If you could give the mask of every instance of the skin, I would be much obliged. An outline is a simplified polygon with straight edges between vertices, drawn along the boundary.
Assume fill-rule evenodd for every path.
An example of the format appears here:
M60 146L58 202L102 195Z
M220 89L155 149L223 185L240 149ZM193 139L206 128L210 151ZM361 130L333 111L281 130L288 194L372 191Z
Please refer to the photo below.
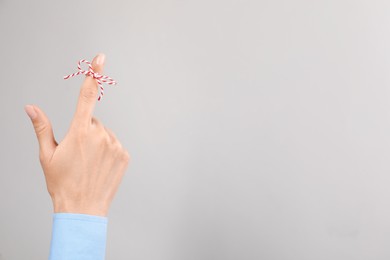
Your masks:
M69 129L64 139L58 144L55 139L50 121L43 111L35 105L26 105L25 110L32 122L39 144L39 158L45 177L47 188L52 200L55 213L74 213L107 216L110 205L117 191L130 160L129 154L122 146L112 131L104 126L93 114L97 99L98 91L96 80L87 75L81 87L76 110ZM105 60L105 54L99 54L92 60L92 66L95 72L102 74Z

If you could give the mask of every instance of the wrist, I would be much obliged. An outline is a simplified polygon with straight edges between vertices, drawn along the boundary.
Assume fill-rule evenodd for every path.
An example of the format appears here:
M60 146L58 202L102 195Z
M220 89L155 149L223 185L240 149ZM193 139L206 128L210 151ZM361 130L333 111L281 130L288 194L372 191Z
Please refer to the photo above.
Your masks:
M66 213L83 214L99 216L106 217L108 213L108 207L104 206L103 203L98 204L89 202L77 202L56 198L58 199L52 199L53 201L53 207L54 213Z

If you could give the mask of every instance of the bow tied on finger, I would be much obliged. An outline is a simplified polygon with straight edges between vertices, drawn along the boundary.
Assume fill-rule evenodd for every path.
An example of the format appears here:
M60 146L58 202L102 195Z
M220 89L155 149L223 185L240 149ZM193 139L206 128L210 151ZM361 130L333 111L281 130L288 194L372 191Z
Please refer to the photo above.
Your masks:
M110 85L116 85L117 83L115 80L110 77L103 75L100 74L94 71L92 65L89 61L83 59L78 62L78 71L72 74L65 76L64 77L65 80L78 75L82 74L93 77L97 82L100 90L100 93L98 99L100 101L104 94L103 82L104 83L106 83ZM85 63L88 64L89 69L87 70L82 70L81 67L81 63Z

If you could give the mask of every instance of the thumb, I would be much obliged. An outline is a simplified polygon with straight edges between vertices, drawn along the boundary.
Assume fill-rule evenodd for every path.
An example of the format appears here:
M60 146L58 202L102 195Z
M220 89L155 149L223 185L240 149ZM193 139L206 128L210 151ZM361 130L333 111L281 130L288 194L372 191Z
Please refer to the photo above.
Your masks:
M51 157L55 149L58 144L55 140L51 124L48 118L43 111L36 106L30 105L26 105L25 110L27 114L30 118L32 122L39 144L40 148L40 153L41 159L45 160Z

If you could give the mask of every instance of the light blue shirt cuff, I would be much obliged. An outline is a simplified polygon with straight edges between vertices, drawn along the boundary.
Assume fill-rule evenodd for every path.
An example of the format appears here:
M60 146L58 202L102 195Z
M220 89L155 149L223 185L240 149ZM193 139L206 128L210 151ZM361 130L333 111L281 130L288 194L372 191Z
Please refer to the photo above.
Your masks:
M107 217L97 216L84 214L66 213L53 213L53 225L49 260L105 260L107 225L108 220Z

